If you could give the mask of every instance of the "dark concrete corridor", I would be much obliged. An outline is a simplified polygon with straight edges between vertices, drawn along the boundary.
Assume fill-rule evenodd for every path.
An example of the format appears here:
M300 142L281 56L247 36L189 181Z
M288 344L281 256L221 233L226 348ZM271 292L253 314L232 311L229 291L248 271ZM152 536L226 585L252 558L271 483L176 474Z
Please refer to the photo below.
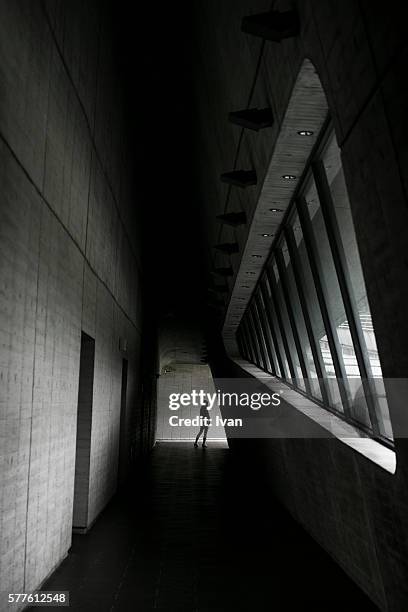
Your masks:
M222 443L212 443L208 450L194 449L190 443L159 443L155 448L149 461L126 492L113 500L88 534L74 537L70 554L43 588L47 590L70 590L72 608L77 611L148 611L152 610L197 612L258 611L288 612L293 610L312 611L377 610L331 559L290 517L275 501L263 494L253 473L241 469L239 458Z
M408 89L406 76L408 41L402 0L388 4L375 0L197 0L176 3L105 0L0 0L0 612L24 612L42 589L70 591L72 612L89 611L325 612L408 611ZM208 450L192 448L201 412L212 396Z

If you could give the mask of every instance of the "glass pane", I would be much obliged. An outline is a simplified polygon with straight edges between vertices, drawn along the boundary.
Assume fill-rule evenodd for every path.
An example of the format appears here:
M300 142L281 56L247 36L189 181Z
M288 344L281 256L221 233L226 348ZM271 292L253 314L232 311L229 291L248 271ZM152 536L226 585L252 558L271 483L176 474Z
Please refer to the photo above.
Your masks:
M251 336L248 325L248 317L247 312L243 320L243 325L249 351L249 360L255 363L256 359L255 354L255 350L252 336Z
M321 354L321 361L323 368L323 374L326 379L326 387L328 391L330 404L333 409L343 412L343 407L334 367L333 360L328 341L322 316L320 307L307 252L298 215L295 215L292 226L299 257L300 272L302 279L306 302L313 333L316 345Z
M371 372L367 373L374 378L382 378L382 374L374 331L367 297L366 290L350 206L341 160L340 152L334 132L327 145L322 158L331 192L334 206L334 210L345 261L346 262L349 288L353 302L355 319L361 330L364 341L362 348L366 357L365 362L370 365ZM384 396L379 403L382 407L381 414L385 429L382 433L392 438L388 407Z
M341 350L339 357L343 362L346 378L352 417L357 421L366 426L371 427L366 400L363 392L361 379L351 336L335 268L330 246L314 180L312 177L305 195L318 252L322 277L321 281L323 288L327 307L332 325L337 337Z
M246 345L246 341L245 337L243 333L243 328L241 323L240 325L237 334L237 339L239 339L239 343L241 355L244 359L248 359L248 354Z
M278 305L283 322L285 336L289 347L290 354L295 371L296 381L292 380L293 384L297 384L302 390L305 390L305 385L298 355L296 348L294 339L287 310L276 261L274 259L270 268L270 271L272 280L274 283L274 287L277 298Z
M297 288L290 257L286 241L282 240L281 249L284 261L288 288L291 305L296 323L297 330L302 348L304 361L306 365L307 370L310 381L311 391L312 395L318 399L322 399L316 368L309 340Z
M264 359L264 363L266 359L266 365L265 369L269 372L272 373L272 368L270 363L269 356L266 345L263 329L263 327L260 316L257 306L256 302L253 303L254 316L257 320L259 333L263 349Z
M286 353L281 335L280 329L273 301L271 295L271 291L270 287L269 282L265 275L264 282L268 296L268 307L273 325L278 344L278 348L283 362L284 372L280 374L287 380L291 379L291 375L287 358Z
M242 343L240 334L238 329L235 333L235 339L238 346L239 355L242 357L243 355Z
M282 376L279 363L277 356L275 345L271 332L269 322L267 316L266 309L262 293L258 290L259 310L260 314L263 318L263 322L265 330L266 336L266 340L268 343L272 356L274 363L277 376Z
M255 338L257 344L258 350L258 364L260 368L264 369L266 368L263 350L260 337L258 320L254 311L253 304L249 308L249 312L251 317Z
M254 320L251 309L248 310L248 315L249 327L251 335L255 349L255 362L257 366L263 369L264 367L262 356L257 335L255 329L255 325Z

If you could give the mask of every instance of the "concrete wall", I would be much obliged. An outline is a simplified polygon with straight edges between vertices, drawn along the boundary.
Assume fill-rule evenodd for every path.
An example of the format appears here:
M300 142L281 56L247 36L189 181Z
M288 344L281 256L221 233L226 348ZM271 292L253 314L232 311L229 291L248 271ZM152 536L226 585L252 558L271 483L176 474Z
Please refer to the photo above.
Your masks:
M197 111L203 125L202 144L201 189L207 203L206 218L210 239L209 248L232 237L238 240L242 253L246 231L219 230L214 216L227 210L245 210L250 219L260 190L232 190L227 201L228 188L219 181L219 174L232 168L236 159L238 168L255 165L261 186L289 97L303 59L309 57L316 67L327 97L342 155L382 368L385 377L407 377L408 299L407 234L408 230L407 163L408 124L406 119L407 95L405 72L408 50L403 24L398 17L402 4L395 1L386 6L378 1L334 0L295 2L300 15L301 35L280 44L266 43L260 61L261 40L240 33L241 16L270 9L270 2L262 0L211 0L205 3L196 2L196 53L201 71L197 80ZM403 612L408 606L408 589L406 579L408 572L408 455L405 440L396 440L397 472L391 475L336 440L277 440L253 446L259 465L265 467L266 487L270 486L293 514L383 610ZM276 126L259 133L244 131L238 157L236 153L241 130L227 122L227 112L247 107L251 99L251 106L272 106ZM219 377L230 375L224 365L214 374ZM239 266L239 255L230 257L233 268ZM227 265L230 260L218 256L217 265ZM283 9L286 3L277 1L274 6Z
M115 76L109 16L104 2L0 0L0 304L1 363L0 368L0 592L27 592L37 587L67 553L71 539L81 329L95 339L95 365L87 521L90 525L115 491L119 442L122 357L129 360L126 421L127 425L126 450L140 438L136 433L141 419L139 367L141 335L141 290L140 257L137 236L133 230L136 206L132 193L131 161L124 136L124 106ZM119 351L119 337L127 340L127 353Z

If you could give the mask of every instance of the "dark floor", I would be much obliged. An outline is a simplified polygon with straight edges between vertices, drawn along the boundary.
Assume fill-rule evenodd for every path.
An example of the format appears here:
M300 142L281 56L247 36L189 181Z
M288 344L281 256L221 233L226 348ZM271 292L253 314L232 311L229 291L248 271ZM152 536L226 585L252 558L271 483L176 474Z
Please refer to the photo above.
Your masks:
M73 545L68 557L43 588L50 590L70 590L71 608L80 611L140 611L161 610L169 612L286 611L373 611L377 610L339 568L290 517L275 501L262 497L253 474L238 468L233 453L221 444L214 443L206 450L196 449L189 443L160 443L154 449L151 460L142 475L132 481L133 492L116 497L86 536L74 536Z

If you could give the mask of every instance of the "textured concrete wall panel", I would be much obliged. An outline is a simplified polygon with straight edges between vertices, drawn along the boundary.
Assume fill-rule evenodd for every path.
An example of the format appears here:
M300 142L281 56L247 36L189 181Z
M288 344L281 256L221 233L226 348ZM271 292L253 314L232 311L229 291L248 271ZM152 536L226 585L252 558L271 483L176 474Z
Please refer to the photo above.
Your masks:
M88 523L92 523L115 491L119 448L122 357L129 360L126 423L135 430L127 432L127 450L141 441L140 374L141 288L137 239L130 248L128 221L135 218L131 159L118 133L123 131L124 104L116 85L108 14L104 2L35 2L1 0L0 33L0 323L1 350L0 359L0 591L19 592L37 588L67 553L71 543L81 329L95 339L95 368L88 503ZM127 353L120 351L119 338L127 340ZM104 65L99 64L102 38Z

